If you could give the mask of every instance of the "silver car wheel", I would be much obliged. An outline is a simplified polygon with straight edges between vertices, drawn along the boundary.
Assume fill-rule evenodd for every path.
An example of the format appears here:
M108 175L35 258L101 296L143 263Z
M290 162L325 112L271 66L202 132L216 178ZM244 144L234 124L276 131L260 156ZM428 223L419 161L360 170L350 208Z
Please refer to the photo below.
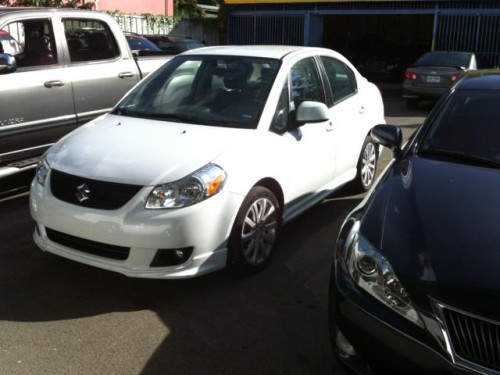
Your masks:
M261 197L253 202L246 213L242 227L241 237L243 254L247 262L251 265L258 265L263 263L267 260L271 253L275 243L277 235L278 225L276 208L271 200L265 197Z
M371 185L373 181L375 174L377 159L377 152L375 146L372 142L367 142L363 151L361 163L361 181L364 186L367 187Z

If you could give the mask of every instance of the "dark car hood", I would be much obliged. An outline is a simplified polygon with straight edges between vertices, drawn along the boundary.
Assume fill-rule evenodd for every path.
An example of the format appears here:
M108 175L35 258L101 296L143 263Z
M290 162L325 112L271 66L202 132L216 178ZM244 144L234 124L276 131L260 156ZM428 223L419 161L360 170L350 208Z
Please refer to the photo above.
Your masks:
M363 220L361 231L386 257L400 279L413 287L425 290L425 294L433 294L434 298L459 306L468 303L477 307L478 300L492 293L497 295L500 290L500 170L424 158L414 156L406 161L394 165L372 200Z

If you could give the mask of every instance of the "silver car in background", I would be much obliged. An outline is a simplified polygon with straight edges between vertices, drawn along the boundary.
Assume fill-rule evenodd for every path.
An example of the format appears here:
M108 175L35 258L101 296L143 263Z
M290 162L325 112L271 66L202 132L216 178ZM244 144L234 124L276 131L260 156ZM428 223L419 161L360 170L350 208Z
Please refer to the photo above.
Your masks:
M412 65L405 71L404 76L403 89L404 91L403 96L406 100L408 108L417 108L421 100L436 100L463 75L464 72L478 69L475 53L467 52L434 51L425 53Z

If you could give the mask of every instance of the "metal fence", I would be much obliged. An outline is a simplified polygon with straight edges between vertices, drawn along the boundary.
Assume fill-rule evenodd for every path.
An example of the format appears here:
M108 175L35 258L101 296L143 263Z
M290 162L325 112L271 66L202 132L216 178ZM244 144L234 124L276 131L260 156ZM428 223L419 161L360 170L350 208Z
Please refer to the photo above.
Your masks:
M228 36L228 44L256 44L287 45L304 45L304 21L305 17L302 15L271 15L261 14L259 15L240 15L230 17L228 27L230 32Z
M477 14L439 14L437 22L436 49L441 50L472 51L476 53L481 67L495 67L500 66L500 14Z
M203 42L207 45L220 45L218 25L216 20L206 20L202 22L194 21L173 21L169 24L156 22L143 16L131 15L115 15L115 18L123 31L132 32L139 34L163 34L161 35L172 34L186 36Z

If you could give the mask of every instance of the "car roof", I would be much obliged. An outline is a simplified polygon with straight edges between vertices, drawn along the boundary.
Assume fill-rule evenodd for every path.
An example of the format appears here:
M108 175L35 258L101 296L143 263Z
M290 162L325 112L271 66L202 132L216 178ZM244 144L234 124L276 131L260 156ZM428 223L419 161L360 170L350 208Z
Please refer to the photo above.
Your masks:
M34 13L42 11L46 11L48 10L55 13L65 13L69 12L76 13L87 13L91 11L87 10L79 9L66 8L44 7L4 7L0 6L0 14L15 12L34 12Z
M263 45L224 45L222 46L216 46L194 49L184 52L183 55L189 54L190 55L218 55L241 56L257 57L268 58L281 59L287 55L295 52L308 51L316 51L319 55L321 52L326 53L331 53L331 50L324 48L315 47L293 46Z
M500 69L486 69L473 71L468 72L457 84L455 88L456 90L481 89L491 89L500 90Z
M473 52L461 51L445 51L439 50L441 51L431 51L424 53L427 54L469 54L469 55L473 54Z
M166 39L184 41L184 40L189 41L194 41L196 40L188 36L177 35L167 34L143 34L143 36L147 38L162 39Z

